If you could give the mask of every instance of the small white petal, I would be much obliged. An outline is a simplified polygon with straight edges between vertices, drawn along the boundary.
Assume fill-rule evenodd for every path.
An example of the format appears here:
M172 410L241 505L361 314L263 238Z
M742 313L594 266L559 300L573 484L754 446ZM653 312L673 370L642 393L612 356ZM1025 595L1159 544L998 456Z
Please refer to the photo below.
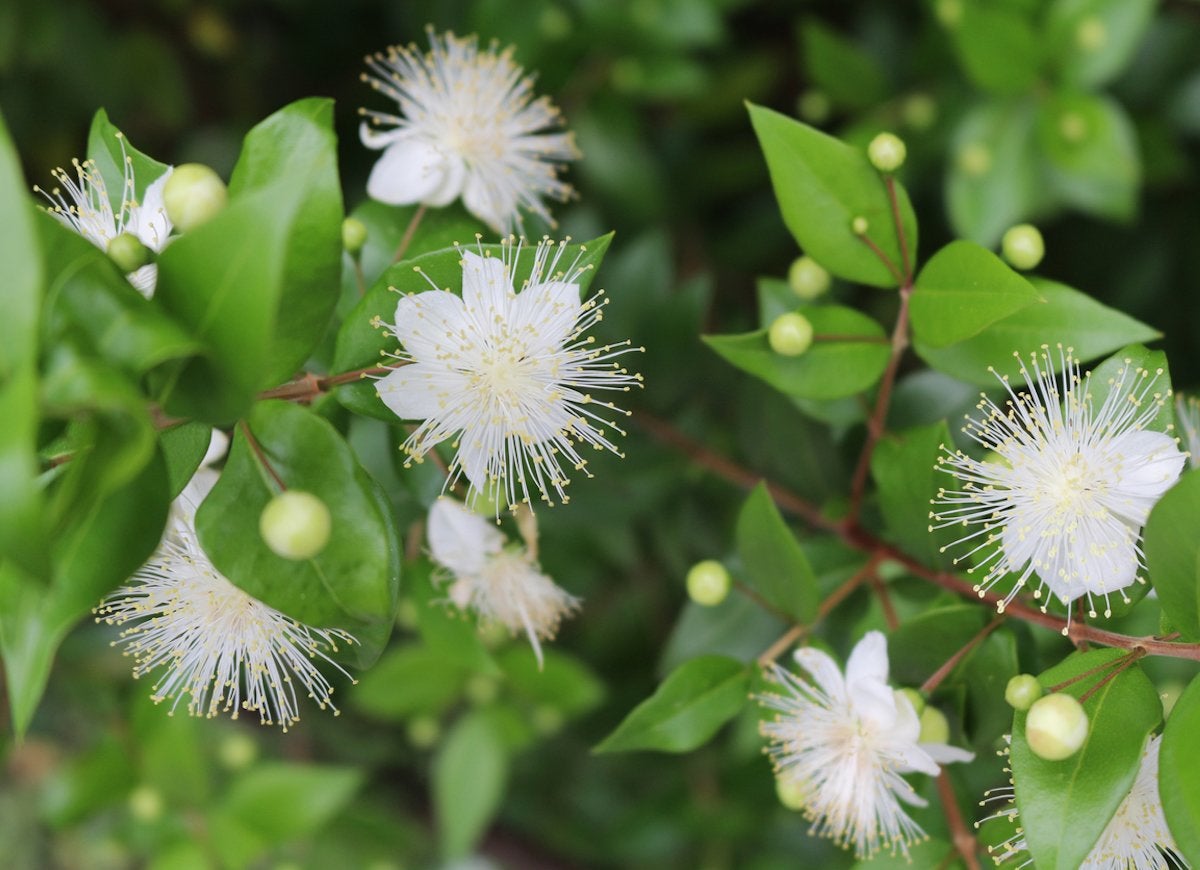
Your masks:
M406 295L399 300L392 330L408 354L419 361L434 364L453 358L462 351L465 343L466 313L462 300L455 294L440 290L429 290L421 293Z
M823 651L812 647L801 647L794 652L794 659L813 679L821 690L833 701L844 704L847 700L846 685L841 672L833 658Z
M427 534L431 552L434 559L459 575L472 575L480 572L489 556L500 551L503 546L503 536L493 524L451 499L439 497L430 510Z
M367 185L368 196L378 201L394 205L421 203L436 207L444 206L460 195L465 176L465 168L460 158L439 150L422 139L407 137L394 142L386 148L370 173Z
M173 172L173 167L168 167L165 172L147 187L136 215L136 225L130 228L145 245L155 252L161 252L166 244L172 228L171 221L167 215L162 191Z

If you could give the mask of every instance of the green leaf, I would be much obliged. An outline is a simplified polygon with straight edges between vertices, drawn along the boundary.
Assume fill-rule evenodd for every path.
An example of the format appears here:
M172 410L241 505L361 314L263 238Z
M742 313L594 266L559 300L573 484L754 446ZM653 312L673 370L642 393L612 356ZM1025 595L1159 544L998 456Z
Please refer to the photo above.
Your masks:
M991 252L970 241L955 241L939 250L928 262L917 277L911 299L910 308L914 339L934 348L945 347L975 336L988 326L1041 300L1034 287Z
M947 207L954 233L988 247L995 245L1008 228L1040 210L1047 200L1035 146L1035 104L1025 100L981 104L965 115L954 132L951 146L952 162L946 186Z
M160 433L159 442L166 462L170 497L173 499L181 493L205 457L212 437L212 428L207 425L193 422L175 426Z
M432 577L433 567L428 560L422 559L408 566L406 575L410 592L416 609L418 630L428 649L474 672L497 675L500 670L481 640L474 620L454 607L449 600L445 587L440 590L434 586Z
M818 19L809 19L802 24L801 33L805 69L810 80L827 95L834 105L853 110L872 108L886 96L887 86L883 73L872 56L863 51Z
M43 496L37 480L38 468L36 449L38 430L38 388L35 364L31 361L20 370L9 375L0 386L0 491L4 494L0 501L0 557L12 559L32 574L44 578L48 573L48 541L43 519Z
M1028 16L1005 5L967 0L960 4L962 18L950 28L953 44L966 73L979 88L1001 95L1019 94L1030 90L1037 80L1041 58L1040 49L1033 25Z
M784 221L803 250L833 274L851 281L881 287L897 287L899 282L852 229L854 218L863 217L868 223L867 237L881 250L897 271L903 272L904 261L885 182L868 161L864 152L772 110L749 104L750 117L765 156ZM894 183L909 262L915 262L917 247L917 223L904 186Z
M1080 750L1063 761L1046 761L1030 751L1025 739L1025 712L1017 711L1014 716L1010 759L1020 819L1032 858L1039 868L1073 869L1080 866L1132 786L1146 740L1161 720L1162 704L1153 685L1135 662L1095 690L1083 705L1089 719L1089 734ZM1104 649L1074 655L1038 677L1046 689L1127 655L1126 650ZM1111 672L1104 671L1080 680L1061 690L1078 698Z
M1141 176L1141 166L1136 133L1132 122L1121 106L1109 98L1085 94L1058 94L1045 102L1039 110L1037 124L1038 141L1047 165L1047 178L1052 192L1061 202L1109 218L1128 221L1136 212Z
M110 120L102 107L95 112L89 132L87 151L89 159L94 162L103 179L114 213L119 214L126 197L131 197L140 202L144 197L146 188L164 174L169 169L167 165L146 155L134 147ZM135 183L134 191L126 191L125 183L127 161Z
M755 376L784 393L798 399L826 400L850 396L867 389L877 381L886 367L890 354L890 345L878 323L853 309L837 306L812 306L799 309L813 326L816 339L810 349L800 356L789 357L777 353L769 346L767 329L738 335L719 335L701 336L704 342L733 365Z
M928 610L904 621L888 638L888 648L892 677L898 684L918 687L952 656L969 642L985 627L988 617L987 612L977 605L963 603L947 605Z
M553 649L543 649L543 659L540 663L530 648L523 644L506 650L500 657L500 665L514 691L533 703L548 706L568 717L582 715L597 706L604 698L604 684L583 662L563 652Z
M1158 772L1158 788L1166 820L1179 852L1194 865L1200 862L1200 793L1195 774L1200 767L1200 746L1195 739L1200 727L1200 679L1193 679L1185 691L1181 694L1167 719L1160 748Z
M341 233L343 210L337 159L337 143L333 128L333 100L326 98L307 98L288 105L254 127L246 136L242 152L231 178L228 190L233 201L252 192L297 189L303 199L288 224L282 288L270 341L264 360L263 385L270 386L289 378L302 366L323 335L339 296L342 248Z
M1200 641L1200 469L1185 472L1177 483L1160 498L1151 511L1144 530L1142 546L1151 582L1158 595L1164 614L1187 642Z
M3 120L0 115L0 212L5 215L4 233L0 233L0 262L4 262L4 281L0 282L0 301L3 305L4 317L0 319L0 385L36 357L39 314L42 295L42 275L40 249L34 225L35 211L30 202L19 158Z
M309 492L323 500L332 514L332 529L328 545L312 559L295 561L279 557L266 546L259 533L259 515L279 488L256 457L241 424L238 428L222 475L197 514L197 530L204 551L224 576L259 600L310 626L342 628L357 636L356 657L363 667L372 663L389 635L397 601L400 570L399 544L389 502L355 458L351 449L329 423L302 407L279 400L257 403L246 422L271 468L287 487Z
M722 725L738 714L746 706L749 676L745 666L734 659L710 655L690 660L671 673L650 698L638 705L605 740L592 750L597 753L649 750L678 753L688 752L706 743Z
M390 650L368 671L361 675L356 686L350 690L350 702L355 708L376 718L387 721L401 721L413 715L439 713L459 697L470 671L461 664L421 645L409 645Z
M952 439L945 421L888 435L878 442L871 459L871 473L878 489L880 506L886 522L886 537L924 565L945 566L950 560L941 553L942 546L954 539L943 530L930 532L928 516L931 502L940 488L947 485L946 476L934 470L942 444L952 445Z
M508 760L503 741L491 719L479 713L464 716L452 729L433 760L432 781L433 801L443 859L462 858L469 854L495 814L503 797L508 774Z
M815 614L819 596L813 571L795 537L782 518L764 483L759 483L750 494L739 513L736 530L736 541L743 568L745 582L780 612L802 623L809 622Z
M932 348L919 341L914 344L917 353L932 367L958 378L982 385L995 386L998 381L987 369L993 366L998 374L1019 378L1019 365L1013 354L1018 352L1025 356L1044 345L1072 347L1077 358L1085 362L1112 352L1130 343L1150 341L1161 336L1156 330L1116 310L1100 304L1085 294L1060 283L1034 277L1032 285L1045 302L1037 302L987 327L976 336L949 347Z
M1054 0L1046 13L1046 31L1052 60L1058 74L1065 83L1093 87L1108 83L1115 78L1129 65L1151 22L1156 5L1155 0Z

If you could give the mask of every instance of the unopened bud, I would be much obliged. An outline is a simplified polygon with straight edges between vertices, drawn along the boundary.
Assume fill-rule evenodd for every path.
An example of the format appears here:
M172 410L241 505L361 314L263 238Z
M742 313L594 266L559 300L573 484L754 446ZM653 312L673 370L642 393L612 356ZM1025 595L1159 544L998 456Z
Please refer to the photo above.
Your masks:
M107 253L109 257L123 273L128 274L136 271L150 262L153 256L151 251L134 233L124 232L111 239L107 246Z
M806 782L798 776L785 773L776 777L776 792L779 800L788 810L799 811L804 810L807 805L810 790Z
M950 737L950 730L947 718L937 707L927 706L920 715L920 730L918 743L931 743L944 744L948 742Z
M869 228L869 222L864 216L857 216L852 219L851 226L852 232L857 235L861 236L866 234Z
M329 540L332 522L330 511L323 501L313 494L298 490L288 490L274 497L261 512L259 525L260 534L271 550L284 559L295 560L311 559L323 550Z
M416 716L408 722L406 731L409 742L417 749L426 750L432 748L438 741L441 735L441 730L439 722L431 716Z
M1008 681L1005 692L1005 701L1016 710L1028 711L1032 704L1042 696L1043 690L1036 677L1029 674L1020 674L1013 677Z
M768 341L772 350L783 356L798 356L803 354L812 346L814 333L810 320L798 313L793 312L780 315L773 321L768 331Z
M829 97L822 91L816 89L807 91L800 96L798 103L799 116L806 121L813 124L821 124L829 118L832 108Z
M724 601L730 589L731 579L727 570L719 561L709 559L699 562L692 566L687 575L686 582L689 597L698 604L705 606L714 606Z
M1088 137L1088 126L1084 117L1077 112L1069 111L1062 114L1059 118L1059 131L1064 141L1070 144L1076 145L1081 143Z
M1096 17L1090 15L1079 22L1075 34L1075 40L1080 49L1090 53L1097 52L1105 46L1108 40L1107 28L1103 21Z
M558 708L548 705L539 705L532 711L532 724L535 730L542 736L551 736L561 731L565 721L564 715Z
M1019 224L1006 231L1002 239L1001 247L1004 257L1013 267L1023 270L1030 270L1037 267L1043 259L1045 252L1044 240L1039 230L1031 224Z
M907 125L917 131L923 131L929 129L935 122L937 118L937 104L932 97L924 93L914 93L907 97L902 104L901 109L902 118Z
M256 760L258 753L258 745L250 736L240 733L235 733L223 740L218 748L218 758L223 767L231 771L239 771L248 767Z
M342 239L344 249L353 256L360 253L368 237L368 230L365 224L357 218L347 217L342 223Z
M875 136L868 145L867 152L868 158L874 167L881 172L888 173L894 172L902 166L906 157L906 147L904 142L897 136L889 132L882 132Z
M1089 727L1088 718L1081 704L1072 696L1061 693L1054 693L1040 698L1031 705L1026 718L1025 736L1030 749L1039 757L1046 760L1057 761L1068 758L1080 749L1087 738Z
M143 785L134 789L130 794L128 800L129 811L134 818L141 822L152 822L160 818L163 812L163 801L161 793L151 786Z
M926 707L926 702L923 696L918 690L906 687L895 691L895 695L901 695L908 699L911 704L916 715L920 717Z
M194 229L212 218L225 208L228 196L225 183L209 166L192 163L177 166L164 186L163 199L166 212L173 225L183 233Z
M464 692L469 701L478 706L484 706L493 702L498 695L499 687L495 679L486 675L476 674L471 677L465 685Z
M980 143L970 143L962 148L957 155L957 163L961 170L966 174L973 177L979 177L988 173L992 166L992 153L988 147Z
M962 0L938 0L935 4L935 14L940 23L947 28L953 29L958 26L961 22L963 14L963 5Z
M795 294L800 298L806 301L812 301L827 292L831 284L830 274L812 258L807 256L801 256L794 260L788 271L788 283Z

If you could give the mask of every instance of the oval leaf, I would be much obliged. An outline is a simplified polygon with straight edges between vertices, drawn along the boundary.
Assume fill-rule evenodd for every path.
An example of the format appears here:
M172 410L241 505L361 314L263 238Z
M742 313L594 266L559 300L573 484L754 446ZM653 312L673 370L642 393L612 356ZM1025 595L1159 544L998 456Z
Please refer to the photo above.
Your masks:
M503 740L492 719L479 712L463 717L452 729L433 760L432 781L433 802L443 857L447 859L462 858L468 855L496 812L503 796L508 774L508 759Z
M736 530L737 545L743 568L745 582L781 613L803 623L810 621L815 614L819 595L813 570L795 537L782 518L764 483L759 483L745 502L739 514Z
M1200 785L1195 774L1200 768L1200 744L1195 739L1200 730L1200 679L1194 679L1178 699L1167 720L1160 749L1159 768L1159 791L1166 820L1180 852L1194 865L1200 864Z
M1200 640L1200 533L1200 469L1185 472L1178 482L1160 498L1151 511L1144 531L1143 546L1150 580L1159 597L1164 615L1185 640L1193 642Z

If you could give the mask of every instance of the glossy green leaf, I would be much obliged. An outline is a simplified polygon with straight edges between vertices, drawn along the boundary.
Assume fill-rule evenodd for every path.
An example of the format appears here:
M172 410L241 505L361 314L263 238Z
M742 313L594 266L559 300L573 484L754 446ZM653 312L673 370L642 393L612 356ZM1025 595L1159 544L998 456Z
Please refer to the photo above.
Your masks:
M196 423L186 423L162 431L159 436L159 442L166 462L170 495L172 499L179 495L200 465L206 455L212 436L212 428L206 424Z
M981 751L990 751L1011 729L1011 708L1005 699L1005 692L1009 680L1021 672L1016 635L1007 627L1001 627L990 634L966 659L958 673L958 679L966 687L967 713L964 725L971 738L972 745Z
M334 372L342 372L386 364L385 354L394 352L400 347L397 339L379 324L394 324L399 295L428 291L432 286L461 294L462 274L462 255L457 247L436 251L393 265L384 272L359 303L346 316L337 338ZM372 380L349 383L338 390L338 399L352 411L394 422L397 416L379 400ZM581 294L587 292L612 238L610 234L579 245L567 245L563 253L563 264L576 263L587 270L580 277ZM513 271L514 286L519 290L533 269L535 245L524 245ZM506 247L496 244L472 246L472 250L501 257Z
M401 721L413 715L439 713L459 697L470 672L466 667L422 645L407 645L388 651L374 666L359 677L358 684L349 690L350 703L357 709L373 717L387 721Z
M1002 96L1027 92L1037 80L1041 59L1040 47L1031 18L1009 5L968 0L956 6L962 11L959 20L950 27L953 44L964 69L975 84L988 91Z
M0 319L0 386L18 369L33 361L36 355L40 304L42 296L42 274L39 243L34 225L35 211L31 205L19 158L3 120L0 115L0 210L5 215L4 232L0 234L0 262L4 263L4 281L0 283L0 302L3 306L4 317Z
M146 188L164 174L169 166L152 158L135 148L110 120L105 109L100 108L93 117L88 138L88 158L94 162L103 179L114 213L119 214L123 201L131 197L140 203L144 198ZM126 191L124 181L127 174L127 167L133 174L134 190Z
M492 721L486 716L476 713L461 718L451 730L433 760L432 787L434 808L442 854L445 859L462 858L469 854L497 811L503 796L508 775L508 759L503 742Z
M1060 344L1074 349L1074 355L1082 361L1087 362L1131 343L1150 341L1161 336L1158 331L1065 285L1034 277L1032 284L1044 301L1035 303L989 326L974 337L949 347L933 348L915 341L915 350L930 366L960 379L987 386L995 386L998 382L988 369L993 366L997 373L1019 379L1020 367L1013 355L1016 351L1026 356L1045 345L1054 348Z
M1200 641L1200 469L1185 472L1178 482L1160 498L1151 511L1144 530L1142 546L1151 582L1158 595L1164 614L1186 641Z
M1053 0L1046 14L1046 32L1052 60L1058 74L1065 83L1094 87L1105 84L1115 78L1129 65L1145 35L1156 5L1155 0Z
M813 571L795 537L782 518L764 483L759 483L745 501L738 517L735 536L743 570L743 580L780 612L802 623L810 621L815 613L819 596Z
M242 426L238 426L222 476L197 513L197 528L202 548L222 574L256 598L310 626L346 629L361 642L353 648L361 665L371 664L389 635L397 601L400 570L399 546L390 504L358 463L348 445L330 424L306 409L280 400L258 403L245 421L273 472L289 488L310 492L324 501L332 514L332 530L327 546L310 560L285 560L270 550L259 535L259 515L279 488L255 455Z
M947 209L955 233L985 246L994 246L1008 228L1038 212L1048 200L1039 166L1035 136L1035 105L1028 99L981 104L965 115L959 123L952 137L949 173L946 184Z
M779 113L751 104L748 112L768 164L773 186L785 223L803 250L836 276L857 282L885 288L899 286L896 277L852 230L852 222L859 216L868 221L867 237L882 251L896 270L902 273L904 260L884 179L870 164L864 152ZM896 182L897 199L910 263L915 260L917 248L917 222L904 187Z
M1083 705L1089 720L1089 735L1079 751L1062 761L1047 761L1033 754L1025 740L1025 712L1014 713L1010 760L1020 817L1031 856L1038 867L1073 870L1081 865L1132 785L1146 740L1161 720L1162 705L1154 687L1136 662L1096 688L1108 670L1086 677L1060 690L1078 698L1092 688L1096 689ZM1123 657L1125 650L1104 649L1074 655L1039 676L1039 683L1048 688Z
M979 606L965 603L946 605L927 610L904 621L888 638L888 650L893 680L899 685L919 686L952 656L974 638L987 624L988 612Z
M541 664L528 646L523 644L506 650L500 657L500 665L514 692L530 702L549 707L567 716L576 716L588 712L602 701L605 693L603 683L587 665L567 653L552 649L544 649Z
M934 470L942 445L953 445L947 424L943 421L929 426L918 427L887 435L878 442L871 459L871 473L878 489L880 506L885 519L888 537L904 551L918 559L922 564L944 566L951 560L939 551L955 537L942 530L930 532L928 516L931 502L940 488L949 486L949 477Z
M650 750L678 753L688 752L706 743L720 727L739 713L747 704L748 671L743 664L727 657L710 655L690 660L671 673L652 696L632 710L615 730L592 751L599 753Z
M1119 104L1105 97L1083 94L1059 94L1046 101L1039 109L1037 125L1038 142L1047 164L1047 179L1055 197L1063 203L1106 217L1122 220L1131 218L1136 210L1141 178L1141 166L1136 133L1132 121Z
M337 143L333 128L333 100L325 98L307 98L288 105L254 127L246 136L243 149L228 186L232 202L249 193L297 189L303 199L288 225L282 288L278 298L278 308L264 361L263 386L271 386L289 378L301 367L325 332L339 296L342 251L341 228L343 209L337 161Z
M1200 746L1195 739L1200 730L1200 680L1194 678L1185 691L1181 694L1167 719L1160 748L1158 772L1158 787L1167 824L1182 855L1195 866L1200 861L1200 788L1195 775L1200 766Z
M803 23L801 34L804 66L812 83L826 94L835 106L858 110L874 107L886 96L887 86L883 73L874 58L819 20L811 19Z
M48 572L48 542L43 520L43 496L37 481L38 469L36 450L38 419L38 388L36 371L32 361L0 382L0 491L5 494L0 500L0 556L13 560L37 577L44 579Z
M733 365L757 377L784 393L798 399L829 400L853 395L867 389L877 381L886 367L890 354L890 345L878 323L853 309L836 306L810 306L800 311L812 324L816 338L810 349L800 356L783 356L770 348L766 329L738 335L717 335L701 336L705 343Z
M911 299L910 310L914 339L932 348L945 347L975 336L988 326L1039 301L1040 297L1032 285L987 249L968 241L956 241L939 250L927 263L917 277Z

